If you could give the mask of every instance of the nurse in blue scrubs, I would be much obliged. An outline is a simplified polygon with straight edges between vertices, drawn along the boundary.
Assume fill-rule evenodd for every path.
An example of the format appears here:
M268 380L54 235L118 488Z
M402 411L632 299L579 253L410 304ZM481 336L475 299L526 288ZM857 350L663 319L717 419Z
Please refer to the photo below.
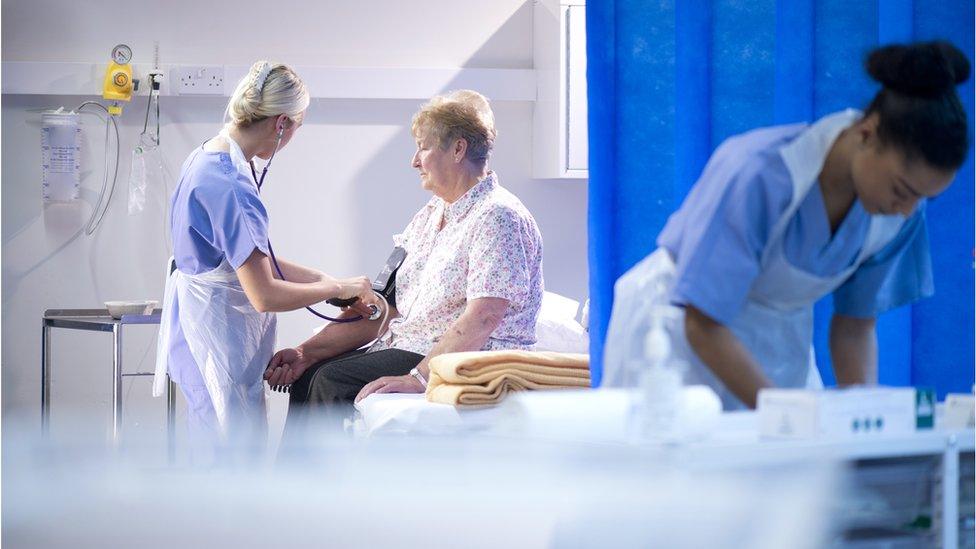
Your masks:
M925 218L925 201L942 193L953 179L969 150L967 117L954 88L969 78L970 63L958 49L945 41L883 47L872 51L866 62L867 73L882 86L864 113L852 110L831 114L813 123L763 128L730 138L717 148L694 187L658 237L658 249L617 281L605 357L605 386L630 386L639 382L635 359L651 316L658 314L670 340L672 357L687 363L685 383L710 385L718 392L726 409L755 406L759 389L772 386L799 387L819 385L812 350L813 304L826 294L833 294L835 310L830 329L830 350L838 384L874 383L877 379L877 346L875 328L876 315L933 294L930 254Z
M255 63L236 89L227 106L228 122L220 134L192 152L184 163L177 188L172 197L170 224L176 269L167 280L158 346L154 392L157 397L164 391L166 372L178 383L186 399L191 432L205 444L230 438L259 444L265 435L266 419L263 373L275 349L276 312L293 310L331 298L360 298L355 308L365 310L377 301L366 277L336 279L321 272L283 260L279 261L285 280L275 277L269 260L268 215L259 195L258 177L251 163L255 156L268 161L288 143L301 124L310 96L297 74L287 66L263 61Z

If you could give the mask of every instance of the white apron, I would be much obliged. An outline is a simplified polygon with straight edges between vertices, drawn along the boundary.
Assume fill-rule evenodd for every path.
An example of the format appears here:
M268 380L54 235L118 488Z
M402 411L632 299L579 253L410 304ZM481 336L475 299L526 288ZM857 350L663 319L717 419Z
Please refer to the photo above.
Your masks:
M822 387L813 354L813 305L848 279L863 262L879 251L897 235L904 221L901 216L872 215L864 246L851 266L833 276L823 277L808 273L791 265L785 256L783 245L787 227L804 199L816 184L826 156L840 132L858 120L861 114L853 109L822 118L780 151L792 179L793 195L790 205L775 224L762 254L760 274L754 282L743 310L728 327L749 351L773 384L780 387ZM673 356L689 364L684 380L686 384L707 384L721 396L725 410L738 409L744 406L697 357L688 344L684 330L684 309L670 304L669 297L674 284L675 264L667 250L660 248L619 278L615 285L614 304L605 347L603 386L637 386L640 366L632 360L643 356L643 339L651 323L650 312L657 307L667 307L663 324L670 337Z
M276 314L258 312L249 301L239 281L235 270L223 259L218 267L206 273L189 275L176 269L167 279L158 342L153 394L160 397L165 391L172 318L169 314L175 297L179 305L179 323L193 358L200 371L211 400L222 436L260 436L267 427L263 373L274 352L276 336ZM238 171L250 177L249 165L244 160L240 147L226 135L230 145L230 156Z
M223 435L240 434L263 428L266 418L263 373L274 352L276 332L276 316L272 313L260 313L251 305L232 267L224 260L216 269L199 275L188 275L176 269L167 280L159 337L153 395L164 394L172 318L167 313L176 298L179 304L179 323L194 361L200 370Z

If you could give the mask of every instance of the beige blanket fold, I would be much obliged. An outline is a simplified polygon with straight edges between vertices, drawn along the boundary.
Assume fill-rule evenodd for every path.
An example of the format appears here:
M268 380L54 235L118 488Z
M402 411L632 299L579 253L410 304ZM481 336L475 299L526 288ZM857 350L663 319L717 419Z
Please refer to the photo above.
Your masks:
M479 351L450 353L434 357L430 363L430 377L426 394L427 401L455 405L487 405L499 403L510 391L582 388L590 387L589 355L549 352L515 351Z

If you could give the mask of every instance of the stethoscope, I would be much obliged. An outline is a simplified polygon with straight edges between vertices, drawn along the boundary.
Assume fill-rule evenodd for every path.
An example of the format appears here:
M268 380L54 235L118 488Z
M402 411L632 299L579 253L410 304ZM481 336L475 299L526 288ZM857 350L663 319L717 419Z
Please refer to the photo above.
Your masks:
M248 161L251 169L253 179L260 195L265 177L282 140L284 129L282 128L277 133L276 146L263 169L259 179L252 159ZM350 318L335 318L327 316L317 311L310 306L304 308L314 315L327 321L341 323L346 323L358 321L367 318L362 315ZM278 263L269 237L268 244L269 254L273 265L278 275L282 281L287 281ZM371 313L369 319L374 320L380 317L380 311L378 307L374 305L370 305ZM350 304L356 300L341 300Z

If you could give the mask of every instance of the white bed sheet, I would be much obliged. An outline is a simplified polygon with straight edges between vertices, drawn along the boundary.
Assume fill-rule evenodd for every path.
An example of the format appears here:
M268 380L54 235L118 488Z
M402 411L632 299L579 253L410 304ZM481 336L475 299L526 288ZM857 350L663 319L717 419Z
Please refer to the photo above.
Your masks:
M626 443L633 438L631 418L636 391L621 389L574 389L564 390L519 392L511 394L497 406L482 408L459 408L449 405L427 402L422 394L373 394L356 405L359 415L355 428L356 435L367 437L377 435L452 435L477 432L509 437L594 443ZM683 422L690 439L710 438L717 431L728 431L730 418L723 418L723 428L716 429L715 421L724 415L715 410L706 425L692 423L687 417ZM754 432L754 424L744 428L734 427L735 433ZM685 392L696 392L696 388L686 388Z

